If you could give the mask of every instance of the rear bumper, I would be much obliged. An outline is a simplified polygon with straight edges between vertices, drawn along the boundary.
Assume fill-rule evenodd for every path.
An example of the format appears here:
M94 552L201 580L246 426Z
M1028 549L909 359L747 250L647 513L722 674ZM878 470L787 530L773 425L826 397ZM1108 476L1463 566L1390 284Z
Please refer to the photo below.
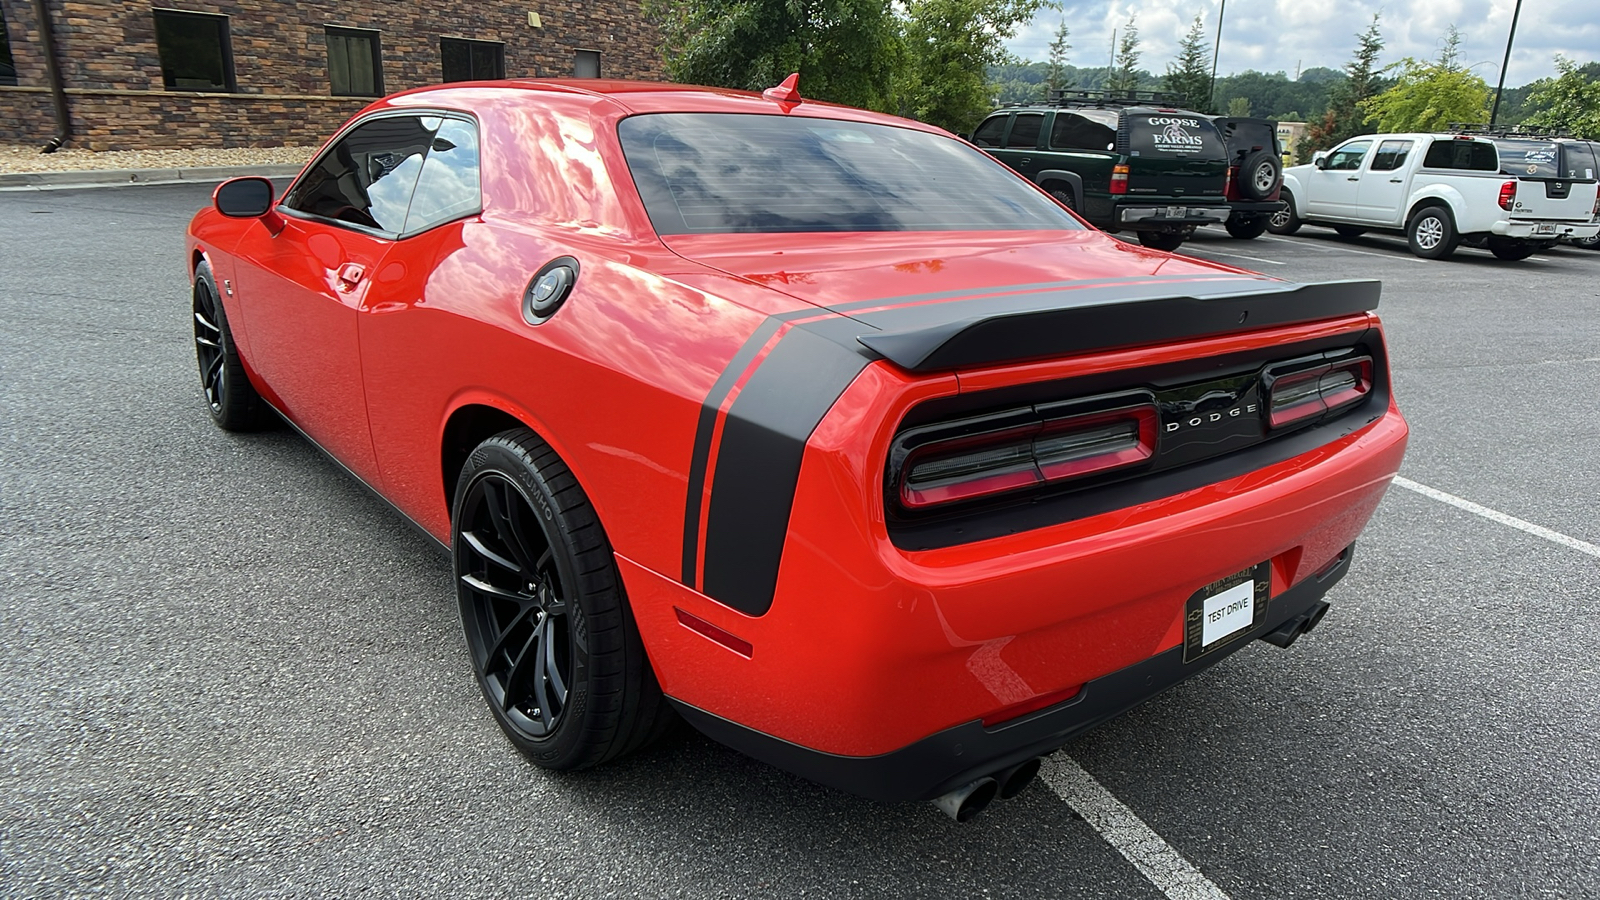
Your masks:
M1495 235L1514 239L1553 240L1564 237L1572 239L1580 239L1593 236L1600 231L1600 223L1592 222L1579 222L1568 220L1555 220L1518 219L1496 221L1490 231Z
M1257 201L1230 201L1230 209L1234 215L1248 215L1259 214L1270 215L1288 209L1288 202L1281 200Z
M1050 707L990 728L977 719L940 731L892 752L866 757L838 755L815 750L751 729L677 700L671 701L685 719L707 736L750 756L820 783L871 799L890 802L932 799L980 777L990 776L1029 759L1055 751L1076 736L1195 675L1229 655L1313 613L1325 593L1347 573L1352 555L1349 549L1331 570L1311 577L1270 600L1266 614L1245 639L1185 664L1181 645L1085 684L1074 697Z
M1122 226L1141 229L1198 226L1226 222L1233 208L1227 205L1213 206L1193 206L1180 201L1174 201L1170 204L1122 205L1115 210L1115 222Z

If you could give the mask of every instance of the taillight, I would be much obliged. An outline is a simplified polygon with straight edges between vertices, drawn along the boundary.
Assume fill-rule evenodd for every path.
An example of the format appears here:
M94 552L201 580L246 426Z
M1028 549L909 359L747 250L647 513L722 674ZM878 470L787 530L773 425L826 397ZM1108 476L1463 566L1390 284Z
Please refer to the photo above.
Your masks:
M1500 188L1498 200L1499 206L1503 209L1508 211L1512 209L1517 191L1517 181L1507 181L1502 184Z
M1102 398L1036 406L914 429L897 439L893 455L901 460L891 466L898 482L896 490L900 504L912 511L1031 487L1072 480L1141 464L1153 456L1156 448L1158 415L1153 397L1145 391Z
M1238 167L1234 166L1230 166L1227 171L1226 180L1224 188L1224 198L1230 200L1236 199L1236 179L1238 171Z
M1600 220L1600 196L1597 197L1592 213L1592 218Z
M1116 195L1127 193L1130 168L1127 164L1118 164L1113 167L1110 184L1110 193Z
M1267 409L1270 427L1277 428L1303 423L1327 413L1351 406L1361 401L1371 392L1373 385L1373 360L1366 356L1335 360L1319 355L1272 365L1265 371L1263 381L1267 399Z

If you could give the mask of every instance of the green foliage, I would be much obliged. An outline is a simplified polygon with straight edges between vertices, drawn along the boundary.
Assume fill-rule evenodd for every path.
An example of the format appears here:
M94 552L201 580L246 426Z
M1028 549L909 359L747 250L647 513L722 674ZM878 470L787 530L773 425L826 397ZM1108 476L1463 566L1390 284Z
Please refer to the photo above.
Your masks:
M995 87L988 80L989 69L1010 59L1003 46L1020 24L1030 21L1043 7L1057 8L1052 0L909 0L903 4L903 64L894 85L894 111L959 133L972 128L992 107Z
M889 0L646 0L646 12L660 24L667 74L677 82L756 90L776 85L792 72L799 72L802 94L808 97L875 109L890 109L892 84L900 59L898 25Z
M1361 132L1365 115L1359 110L1359 104L1378 93L1382 86L1378 58L1384 44L1380 28L1380 14L1375 14L1367 29L1357 36L1358 46L1352 59L1344 68L1346 79L1331 86L1327 108L1320 120L1309 123L1306 135L1299 143L1299 162L1307 162L1315 150L1326 149Z
M1526 126L1553 131L1569 131L1578 137L1590 140L1600 140L1600 76L1600 62L1580 67L1558 54L1554 63L1560 73L1558 77L1541 79L1530 84L1526 102L1530 113L1524 121Z
M1251 116L1251 103L1248 97L1234 97L1227 103L1227 116L1242 118Z
M1049 54L1046 65L1046 72L1040 99L1049 100L1052 91L1065 89L1072 86L1073 81L1066 73L1067 52L1073 47L1068 41L1069 31L1063 18L1049 46Z
M1183 97L1182 107L1206 114L1214 112L1211 94L1210 54L1207 49L1202 15L1197 14L1186 36L1180 41L1177 58L1169 64L1163 79L1163 90Z
M1139 35L1134 14L1130 14L1130 18L1123 27L1121 35L1118 41L1111 72L1106 84L1106 90L1117 93L1123 93L1139 89L1140 80L1138 66L1138 60L1141 55Z
M1406 57L1400 64L1401 74L1393 87L1358 104L1366 122L1374 124L1378 132L1426 132L1447 130L1452 122L1483 122L1488 120L1491 90L1483 79L1458 67L1452 68L1445 58L1433 63L1422 63Z

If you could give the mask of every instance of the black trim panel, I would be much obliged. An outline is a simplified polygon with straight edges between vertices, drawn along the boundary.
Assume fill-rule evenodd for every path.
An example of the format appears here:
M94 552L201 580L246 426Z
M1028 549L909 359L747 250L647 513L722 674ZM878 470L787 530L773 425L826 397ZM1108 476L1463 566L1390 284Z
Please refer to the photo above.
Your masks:
M1195 675L1244 646L1313 611L1325 593L1347 573L1353 553L1347 549L1341 562L1325 573L1310 578L1270 600L1267 615L1249 633L1251 639L1185 664L1180 646L1088 683L1072 699L991 729L976 720L955 726L886 754L869 757L853 757L821 752L759 732L671 698L672 705L695 727L709 737L740 752L813 781L871 799L890 802L932 799L971 781L1056 750L1076 736Z

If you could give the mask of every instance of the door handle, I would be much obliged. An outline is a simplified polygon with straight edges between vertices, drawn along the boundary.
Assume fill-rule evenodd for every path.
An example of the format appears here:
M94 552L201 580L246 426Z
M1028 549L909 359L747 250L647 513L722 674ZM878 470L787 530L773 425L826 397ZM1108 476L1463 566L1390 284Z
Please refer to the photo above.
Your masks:
M1390 183L1394 183L1398 184L1403 183L1403 179L1395 178L1389 179Z
M346 263L340 267L337 273L337 278L342 289L346 291L353 290L363 279L366 271L362 265L354 263Z
M1358 181L1360 180L1359 176L1349 176L1346 181Z
M1022 164L1026 164L1031 162L1031 158L1023 157L1018 161Z

